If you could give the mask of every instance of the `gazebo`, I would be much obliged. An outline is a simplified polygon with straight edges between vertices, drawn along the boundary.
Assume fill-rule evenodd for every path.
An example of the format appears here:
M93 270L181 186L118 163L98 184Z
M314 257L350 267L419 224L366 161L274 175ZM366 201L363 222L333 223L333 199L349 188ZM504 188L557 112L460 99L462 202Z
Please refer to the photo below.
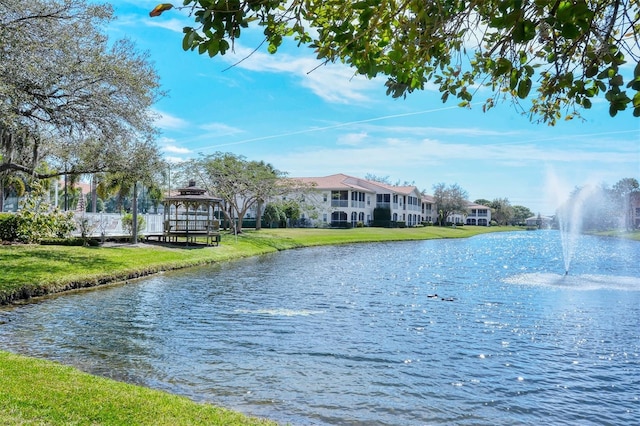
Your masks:
M163 233L162 237L164 241L173 241L177 242L179 238L185 238L186 243L195 242L197 237L206 237L207 245L218 245L220 241L219 222L215 215L216 210L220 212L221 199L207 195L205 189L196 187L195 181L190 181L188 187L178 189L178 194L165 197L163 201L164 210Z

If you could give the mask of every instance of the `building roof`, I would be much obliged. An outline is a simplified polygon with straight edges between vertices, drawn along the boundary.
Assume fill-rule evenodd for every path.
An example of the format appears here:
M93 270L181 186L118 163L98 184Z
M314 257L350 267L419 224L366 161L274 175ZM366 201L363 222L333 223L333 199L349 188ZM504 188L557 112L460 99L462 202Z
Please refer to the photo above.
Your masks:
M490 209L490 207L483 205L470 202L468 202L467 207L471 208L480 209L478 208Z
M415 192L420 193L419 189L414 186L395 186L376 181L372 181L339 173L323 177L298 177L290 179L306 184L313 184L319 189L323 189L344 190L353 189L365 192L375 193L376 191L371 187L377 187L387 192L391 192L404 195L409 195ZM433 202L432 197L430 202Z
M357 184L352 181L354 179L358 179L344 174L335 174L323 177L303 177L289 178L292 180L300 182L309 185L313 185L320 189L328 189L341 190L354 189L365 192L375 192L370 189L368 189Z

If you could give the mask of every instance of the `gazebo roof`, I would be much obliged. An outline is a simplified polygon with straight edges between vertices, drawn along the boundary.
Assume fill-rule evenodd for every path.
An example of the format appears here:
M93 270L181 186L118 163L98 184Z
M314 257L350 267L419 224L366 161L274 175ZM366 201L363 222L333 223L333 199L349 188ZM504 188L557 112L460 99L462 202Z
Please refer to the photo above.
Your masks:
M207 195L205 189L199 188L195 186L195 181L190 181L187 187L178 189L178 195L172 195L164 197L164 202L190 202L213 203L218 203L222 202L222 199L215 197Z

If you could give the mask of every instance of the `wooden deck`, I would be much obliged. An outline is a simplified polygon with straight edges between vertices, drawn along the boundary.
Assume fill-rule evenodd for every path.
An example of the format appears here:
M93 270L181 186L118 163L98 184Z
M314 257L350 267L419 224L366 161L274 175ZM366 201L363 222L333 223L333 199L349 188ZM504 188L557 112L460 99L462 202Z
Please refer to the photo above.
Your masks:
M197 238L206 238L206 246L218 246L220 242L221 238L219 230L219 225L210 225L210 222L203 220L193 220L189 221L188 220L167 220L164 224L164 232L161 234L150 234L145 237L148 239L156 239L165 242L179 242L179 239L185 239L186 244L197 242Z
M198 238L206 238L206 246L218 246L220 242L221 237L219 232L202 232L192 231L190 232L173 232L158 234L149 234L144 237L148 240L154 239L160 242L173 242L178 243L180 239L184 239L187 244L191 243L196 244Z

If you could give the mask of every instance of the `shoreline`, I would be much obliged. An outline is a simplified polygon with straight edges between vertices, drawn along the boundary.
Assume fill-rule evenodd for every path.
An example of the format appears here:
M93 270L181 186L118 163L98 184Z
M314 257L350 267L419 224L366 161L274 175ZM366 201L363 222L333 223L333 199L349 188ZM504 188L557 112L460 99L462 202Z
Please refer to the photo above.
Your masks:
M398 229L376 228L356 228L348 230L318 229L265 229L258 231L246 231L238 236L223 234L219 247L207 247L203 245L188 246L162 243L114 244L92 247L41 245L18 245L0 246L0 259L8 276L0 277L0 306L13 304L22 305L51 295L132 281L151 276L157 273L260 255L278 251L322 245L327 245L456 238L466 238L484 233L518 231L525 228L513 227L483 227L467 226L454 228L427 227ZM40 263L51 262L49 272L46 265L32 267L34 274L21 274L18 270L25 262ZM131 257L139 258L140 262L133 262ZM83 266L93 264L93 268Z

